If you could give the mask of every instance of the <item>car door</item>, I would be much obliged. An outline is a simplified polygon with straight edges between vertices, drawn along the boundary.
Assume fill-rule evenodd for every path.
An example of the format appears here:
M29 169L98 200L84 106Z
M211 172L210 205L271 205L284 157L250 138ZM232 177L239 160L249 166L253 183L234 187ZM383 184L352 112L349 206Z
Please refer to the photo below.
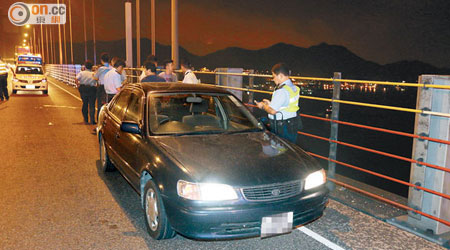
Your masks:
M115 102L109 107L110 109L108 119L105 120L105 132L104 136L105 142L108 148L110 153L109 155L113 163L122 171L124 164L119 147L117 144L117 139L120 135L120 125L127 107L131 91L126 89L119 93L117 97L113 101Z
M143 140L143 134L135 134L123 131L119 131L118 135L116 138L116 143L117 149L120 153L124 166L123 170L126 177L130 183L134 185L139 183L139 175L137 163L139 162L138 157L138 150ZM144 94L142 90L133 90L130 95L128 105L122 120L122 122L129 122L138 124L142 131L143 125L143 98Z

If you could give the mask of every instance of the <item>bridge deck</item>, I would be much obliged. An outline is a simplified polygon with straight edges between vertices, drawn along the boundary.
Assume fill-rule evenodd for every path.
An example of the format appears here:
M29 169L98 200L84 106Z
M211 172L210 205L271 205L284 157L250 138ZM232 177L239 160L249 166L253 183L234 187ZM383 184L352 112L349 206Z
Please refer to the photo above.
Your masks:
M106 175L99 172L98 143L95 136L91 134L92 126L82 124L81 105L77 90L50 78L49 96L25 95L13 95L8 102L0 103L0 118L2 126L0 133L2 140L0 151L1 158L0 185L0 249L71 249L76 248L99 249L121 248L141 249L146 248L159 249L325 249L339 246L345 249L445 249L440 246L366 214L370 213L380 218L389 218L405 213L340 188L334 192L323 217L286 235L261 240L257 238L229 241L195 241L179 236L171 240L155 241L150 238L145 230L144 219L137 195L117 171ZM371 212L359 210L371 206ZM353 204L351 208L343 203Z

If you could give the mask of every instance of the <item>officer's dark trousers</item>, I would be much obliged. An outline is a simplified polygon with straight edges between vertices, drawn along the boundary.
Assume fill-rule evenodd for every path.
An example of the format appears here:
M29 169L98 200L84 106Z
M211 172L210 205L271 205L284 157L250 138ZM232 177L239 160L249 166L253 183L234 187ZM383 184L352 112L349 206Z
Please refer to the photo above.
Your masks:
M7 86L7 74L3 74L5 75L0 75L0 100L4 100L4 99L8 100L9 98Z
M294 143L298 142L297 141L298 130L301 126L299 123L301 122L299 118L295 117L290 119L284 120L277 120L275 124L275 120L270 119L270 131L274 133L281 137L286 139Z
M81 98L83 103L82 108L82 112L84 120L87 124L89 122L88 118L88 114L89 112L90 122L95 125L95 109L96 91L97 91L95 86L92 86L80 85L79 90Z
M100 85L100 83L97 87L96 95L97 105L97 118L98 120L98 115L101 108L105 103L106 105L106 93L104 87L104 85Z

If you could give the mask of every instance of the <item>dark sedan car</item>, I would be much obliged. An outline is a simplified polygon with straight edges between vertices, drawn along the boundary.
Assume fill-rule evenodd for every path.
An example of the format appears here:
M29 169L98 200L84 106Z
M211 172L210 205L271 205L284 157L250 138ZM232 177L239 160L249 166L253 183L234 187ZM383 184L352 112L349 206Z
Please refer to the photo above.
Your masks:
M110 102L101 109L97 128L103 171L119 170L124 177L140 195L149 233L155 239L171 238L177 233L196 239L215 239L238 238L289 232L294 227L311 221L321 216L328 199L328 191L324 184L326 180L325 172L314 159L297 146L270 133L237 98L225 90L216 87L198 84L160 83L127 84Z

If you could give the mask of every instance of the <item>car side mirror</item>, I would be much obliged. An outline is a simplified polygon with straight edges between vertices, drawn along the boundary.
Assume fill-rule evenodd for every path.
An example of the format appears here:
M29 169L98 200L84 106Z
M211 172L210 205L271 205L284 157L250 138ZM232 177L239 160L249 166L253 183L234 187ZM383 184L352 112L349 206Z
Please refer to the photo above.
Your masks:
M122 122L120 127L121 131L127 132L128 133L137 134L141 134L141 130L138 123L134 122L131 122L126 121Z

